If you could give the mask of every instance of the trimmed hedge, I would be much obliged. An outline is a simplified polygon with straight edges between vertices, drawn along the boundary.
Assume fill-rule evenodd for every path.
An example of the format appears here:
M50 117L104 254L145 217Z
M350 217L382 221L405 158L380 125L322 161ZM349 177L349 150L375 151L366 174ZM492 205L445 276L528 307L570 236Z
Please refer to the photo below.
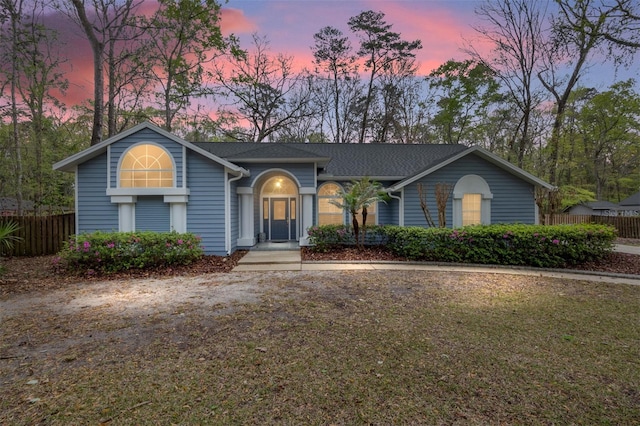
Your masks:
M602 258L612 251L616 235L616 229L610 226L589 224L544 226L538 225L506 224L502 225L490 225L470 226L456 229L389 226L376 227L374 234L375 244L383 244L393 253L411 260L464 263L512 265L544 267L560 267L582 263ZM341 227L328 228L323 226L309 229L310 240L322 251L327 251L334 247L352 244Z
M327 252L337 247L352 245L356 245L355 236L350 226L333 224L329 225L315 226L308 229L309 240L313 246L314 250L320 252ZM365 245L382 245L387 243L388 237L386 230L386 226L371 225L366 227L366 232ZM362 233L362 229L359 231Z
M141 269L174 265L186 265L202 257L204 253L200 243L200 238L190 233L181 234L173 232L169 233L145 232L114 232L110 233L98 232L71 236L59 253L57 259L58 267L70 271L92 273L110 273L130 269Z

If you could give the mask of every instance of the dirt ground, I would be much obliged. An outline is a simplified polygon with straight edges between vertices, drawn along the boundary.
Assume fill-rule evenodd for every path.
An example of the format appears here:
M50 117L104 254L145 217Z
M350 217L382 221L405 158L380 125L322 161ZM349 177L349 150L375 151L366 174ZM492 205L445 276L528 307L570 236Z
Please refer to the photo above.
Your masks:
M137 404L128 396L120 403L114 402L127 382L119 370L131 364L134 376L144 370L159 373L148 385L142 382L134 393L147 392L165 381L161 373L171 370L170 366L191 359L198 365L222 357L221 365L231 369L230 379L261 363L238 367L238 372L232 371L233 362L223 362L239 335L260 343L256 348L239 346L240 354L228 355L230 360L247 359L288 345L279 345L280 331L271 336L270 331L282 326L297 328L316 320L314 312L308 319L297 317L318 307L332 307L326 314L331 321L341 314L359 324L375 311L394 303L401 313L413 301L418 288L429 289L423 302L439 300L447 306L455 300L468 298L475 307L479 296L501 294L509 300L519 293L527 300L549 287L563 298L568 294L595 300L613 292L621 300L635 300L635 286L613 286L594 282L565 281L555 278L486 273L480 276L463 272L373 271L365 273L352 271L268 272L232 272L233 268L246 252L238 252L229 257L207 256L198 262L184 267L146 271L131 271L106 277L62 274L53 267L53 257L15 258L2 260L7 272L0 277L0 385L6 386L8 396L0 413L0 424L45 424L50 419L75 419L75 424L146 424L158 424L155 418L138 417L130 423L127 416L152 404L155 397L146 396ZM613 252L606 260L581 267L586 270L640 276L640 256ZM375 249L363 251L349 250L321 255L302 249L303 260L401 260ZM368 304L378 299L377 308L366 309L354 317L349 307ZM106 392L110 402L99 410L91 405ZM164 409L177 392L172 388L161 394ZM178 360L162 360L163 354L176 354ZM450 347L437 360L448 358L454 349ZM246 385L240 380L229 398ZM93 376L100 377L99 384L87 385ZM308 359L313 360L322 349L321 344ZM156 362L169 362L164 368L156 368ZM218 379L206 385L207 390L218 384ZM175 412L183 413L185 407L181 402ZM189 405L198 405L198 399L190 398ZM308 339L312 337L304 336L292 340ZM253 324L263 317L266 322ZM264 410L273 413L273 406ZM448 337L454 330L444 332Z
M28 257L17 257L6 259L0 259L0 264L7 270L0 277L0 300L12 295L66 288L80 282L87 283L94 283L102 281L120 281L146 279L160 279L170 277L178 279L198 277L205 274L230 272L244 255L246 251L238 251L229 257L207 256L189 265L170 268L163 268L152 270L132 270L107 276L64 274L54 268L54 256ZM369 248L362 251L351 247L326 253L316 253L308 248L301 248L302 261L403 261L407 260L393 255L379 248ZM640 276L640 256L622 253L613 253L604 260L570 267L574 270L589 271ZM619 239L617 243L640 246L640 239Z

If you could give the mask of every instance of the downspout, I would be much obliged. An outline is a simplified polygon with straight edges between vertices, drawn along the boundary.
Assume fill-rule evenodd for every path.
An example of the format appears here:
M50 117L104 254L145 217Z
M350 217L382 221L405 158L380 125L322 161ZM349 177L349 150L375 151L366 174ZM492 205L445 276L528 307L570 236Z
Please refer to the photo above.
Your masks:
M403 190L401 190L401 195L399 196L393 196L391 192L387 192L387 193L391 198L399 200L399 216L398 225L400 226L404 226L404 211L403 194Z
M227 252L227 256L231 254L231 216L230 203L231 183L240 179L244 177L244 174L242 172L237 176L228 179L229 172L226 173L227 179L227 183L225 186L225 251Z

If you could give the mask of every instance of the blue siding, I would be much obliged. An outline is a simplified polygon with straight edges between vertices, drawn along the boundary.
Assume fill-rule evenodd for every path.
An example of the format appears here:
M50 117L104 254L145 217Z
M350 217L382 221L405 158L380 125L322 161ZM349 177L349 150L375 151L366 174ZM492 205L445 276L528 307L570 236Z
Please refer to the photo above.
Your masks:
M242 186L253 186L259 175L266 171L274 169L280 169L285 170L295 177L299 182L302 187L315 187L315 180L316 170L314 164L296 164L282 163L254 164L250 164L236 163L240 166L251 171L250 184L244 185Z
M78 184L77 193L77 220L79 233L85 232L102 231L107 232L118 231L119 227L118 222L118 208L117 204L112 204L110 197L106 195L107 179L107 156L104 154L87 161L77 167L77 180Z
M480 176L485 179L493 195L491 202L491 223L512 223L516 222L531 224L535 223L536 217L535 213L534 186L516 177L495 165L475 155L471 154L435 172L419 181L426 187L428 205L432 217L437 224L438 212L434 194L435 184L444 182L454 185L463 176L473 174ZM426 226L426 221L420 206L417 189L417 181L405 187L405 226ZM452 227L452 195L449 199L446 212L447 227Z
M170 232L170 208L169 204L164 202L164 196L138 196L135 208L136 222L136 230L162 232Z
M111 179L111 188L117 188L117 170L120 159L123 153L130 147L135 144L145 142L152 142L162 146L170 153L173 158L176 168L176 187L182 187L183 172L182 168L183 150L183 146L149 129L144 129L110 145L111 153L110 163Z
M224 196L225 172L222 166L196 153L188 151L187 156L187 180L190 191L189 201L187 205L187 231L201 236L206 254L225 255L225 203Z

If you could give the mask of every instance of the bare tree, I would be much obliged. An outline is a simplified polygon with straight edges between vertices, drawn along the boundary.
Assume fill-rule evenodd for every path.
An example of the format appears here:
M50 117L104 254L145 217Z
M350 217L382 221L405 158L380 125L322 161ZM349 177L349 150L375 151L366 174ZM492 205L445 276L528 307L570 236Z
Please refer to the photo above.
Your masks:
M115 56L114 46L116 41L120 40L126 29L131 23L130 19L136 8L141 4L143 0L71 0L71 9L67 5L66 0L62 0L62 9L66 11L82 29L92 49L94 73L93 121L91 141L92 145L98 144L102 139L104 130L105 84L104 66L107 62L110 76L114 76L113 67ZM109 86L109 133L114 132L115 114L112 103L113 99L112 93L113 87Z
M490 0L481 5L475 12L489 25L476 26L475 30L480 34L481 38L490 42L495 47L487 56L470 45L466 50L474 59L481 62L495 71L495 76L502 82L518 111L517 126L511 140L511 148L516 154L518 167L523 166L525 152L532 145L531 128L532 112L541 104L542 96L536 91L536 71L540 63L543 40L543 31L547 10L547 1L531 0Z
M233 58L224 66L216 64L216 80L224 95L230 100L230 104L221 108L221 114L235 117L241 121L247 121L250 125L250 131L243 137L254 142L265 142L275 133L292 122L314 115L314 111L310 107L311 92L310 79L305 73L295 73L293 69L293 58L282 54L271 55L268 48L269 44L268 39L253 34L253 49L243 58Z

